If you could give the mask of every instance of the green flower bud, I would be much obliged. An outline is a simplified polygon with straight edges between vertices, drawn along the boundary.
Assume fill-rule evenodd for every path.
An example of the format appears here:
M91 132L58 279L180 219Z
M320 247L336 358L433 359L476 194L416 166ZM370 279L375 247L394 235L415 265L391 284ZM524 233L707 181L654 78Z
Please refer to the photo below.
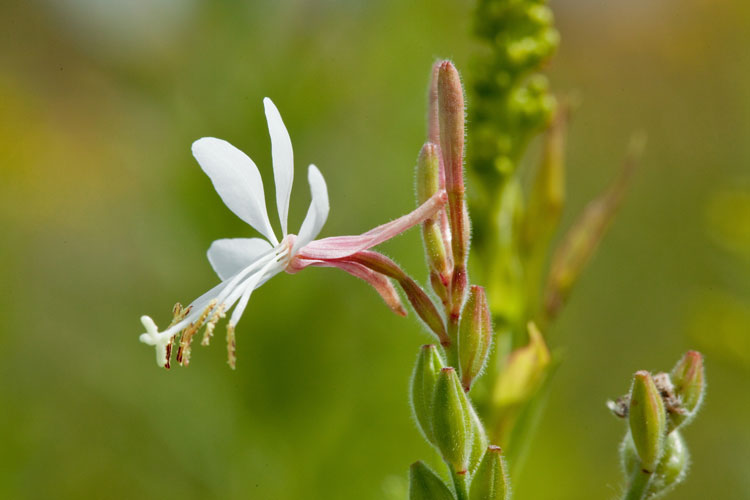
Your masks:
M685 478L689 462L689 453L682 437L679 432L672 432L666 437L664 455L657 468L655 476L650 486L653 495L666 493L670 489L677 485Z
M489 446L477 470L472 479L469 495L469 500L505 500L510 498L510 486L505 461L502 455L502 449L498 446Z
M679 410L669 415L677 427L689 421L697 412L702 402L705 391L705 376L702 355L695 351L688 351L672 370L671 377L675 395L679 398L680 406Z
M456 500L452 492L435 472L422 462L418 461L411 465L410 469L409 500Z
M416 362L412 376L411 383L410 399L413 412L419 427L427 441L433 444L435 443L432 420L434 414L433 410L435 387L440 371L444 364L436 346L432 345L424 345L421 349Z
M440 160L438 146L432 143L428 142L421 149L418 159L416 173L416 190L417 202L420 206L440 190L439 167Z
M631 390L629 420L631 436L641 462L641 468L649 473L654 471L664 451L664 438L666 434L666 415L663 401L651 375L646 371L640 371L635 374Z
M425 220L422 224L422 233L428 266L431 272L437 273L440 278L439 287L435 292L439 295L445 295L448 291L443 291L449 283L450 277L450 267L449 258L444 243L445 239L442 233L439 215ZM420 206L440 190L440 160L438 147L434 144L428 143L423 146L418 158L416 174L416 182L417 201Z
M470 288L469 296L463 309L458 335L458 350L461 379L464 390L468 393L472 382L482 369L487 359L492 338L492 329L489 308L487 302L484 288L473 284Z
M443 458L453 469L457 474L465 474L468 469L473 435L471 415L468 402L454 367L441 368L435 388L433 412L433 427L435 442Z

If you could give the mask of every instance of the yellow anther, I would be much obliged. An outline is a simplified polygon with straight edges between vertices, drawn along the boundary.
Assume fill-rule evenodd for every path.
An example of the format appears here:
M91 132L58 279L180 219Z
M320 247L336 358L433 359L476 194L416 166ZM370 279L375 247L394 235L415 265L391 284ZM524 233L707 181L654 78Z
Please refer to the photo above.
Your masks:
M236 350L235 333L234 326L228 323L227 328L227 345L228 359L228 363L231 369L236 369Z
M210 345L210 340L213 334L215 327L219 320L225 317L225 304L221 304L216 307L213 313L206 324L204 335L202 340L201 345L206 346Z

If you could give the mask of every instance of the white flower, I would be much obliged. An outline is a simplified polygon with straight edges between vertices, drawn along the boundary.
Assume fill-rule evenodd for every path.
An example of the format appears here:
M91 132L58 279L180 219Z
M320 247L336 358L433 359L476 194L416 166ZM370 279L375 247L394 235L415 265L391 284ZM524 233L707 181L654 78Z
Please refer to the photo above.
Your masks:
M329 211L328 193L322 174L314 165L309 165L308 176L312 198L307 214L297 235L287 233L287 218L293 179L293 152L290 137L277 109L270 99L264 98L264 104L271 140L277 207L282 233L281 239L277 238L268 217L262 180L257 167L249 157L226 141L214 138L202 138L193 143L192 152L227 207L265 237L221 239L213 242L208 251L208 259L222 282L197 299L186 309L176 306L173 323L161 333L150 317L144 315L141 320L146 330L140 337L141 342L155 347L157 364L168 368L173 339L181 332L177 361L188 364L192 336L205 324L203 344L207 344L218 321L234 306L227 327L227 336L230 366L234 366L234 329L242 315L254 290L283 270L294 273L308 266L338 267L367 281L379 292L394 311L405 314L395 291L387 277L349 258L394 236L434 215L445 204L446 196L443 190L413 212L358 236L343 236L314 241L326 221Z

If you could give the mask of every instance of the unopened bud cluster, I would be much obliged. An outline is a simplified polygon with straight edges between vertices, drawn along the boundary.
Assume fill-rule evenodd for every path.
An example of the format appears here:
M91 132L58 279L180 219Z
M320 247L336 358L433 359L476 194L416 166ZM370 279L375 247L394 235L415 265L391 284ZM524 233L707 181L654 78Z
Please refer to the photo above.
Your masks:
M424 222L422 230L432 289L442 302L449 322L457 324L468 286L467 266L470 238L470 226L464 186L464 160L465 114L463 89L458 71L450 61L439 61L433 68L430 92L428 126L428 141L423 147L418 157L416 177L418 203L444 188L448 197L447 207L435 217Z
M639 371L635 374L629 394L607 404L616 416L628 419L628 431L621 447L621 460L629 482L628 499L646 499L661 495L675 486L685 477L689 459L689 455L680 431L696 414L700 407L705 391L705 382L702 356L698 352L688 351L670 373L658 373L653 375L647 371Z
M449 468L454 484L449 486L431 469L420 461L413 464L410 471L410 499L500 500L508 498L509 492L505 462L499 447L489 445L487 434L468 396L472 384L481 373L489 355L493 334L490 310L484 288L470 284L467 269L470 244L470 227L464 187L464 95L458 71L449 61L441 61L433 67L429 106L428 141L422 148L417 161L417 202L421 203L441 190L447 192L448 203L438 214L422 223L422 234L432 290L442 303L440 318L446 335L437 334L439 345L426 345L421 348L412 375L410 397L415 419L424 437L439 453Z

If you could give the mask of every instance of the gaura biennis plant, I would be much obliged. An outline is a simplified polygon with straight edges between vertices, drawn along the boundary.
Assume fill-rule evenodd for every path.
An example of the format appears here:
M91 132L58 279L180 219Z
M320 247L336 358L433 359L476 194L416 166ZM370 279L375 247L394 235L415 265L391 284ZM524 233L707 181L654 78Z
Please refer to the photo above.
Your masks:
M209 345L216 323L235 306L227 325L228 364L235 368L235 328L245 309L253 291L280 272L296 273L309 266L336 267L366 281L378 292L393 311L402 315L407 314L389 278L397 279L420 315L429 324L430 311L425 311L425 300L413 286L413 281L390 259L369 249L432 217L446 203L447 195L443 190L436 192L413 212L357 236L342 236L315 240L328 217L329 203L325 180L316 166L310 165L308 175L312 198L309 209L298 234L288 233L287 217L293 180L293 152L290 137L277 109L268 97L264 102L271 142L277 206L283 238L278 239L270 223L266 207L262 178L256 166L248 156L227 142L216 138L201 138L192 145L193 154L228 208L266 238L221 239L214 241L208 251L208 259L222 282L183 308L179 303L174 307L172 323L162 332L148 315L140 319L147 331L140 336L140 341L155 347L157 365L169 368L173 345L178 344L177 361L183 365L189 364L191 340L200 329L205 329L201 345Z
M491 43L489 57L474 76L477 105L472 110L474 147L468 166L477 182L470 219L464 184L466 139L464 91L458 71L449 60L434 64L429 94L427 140L416 159L417 210L357 236L316 239L328 217L329 205L325 180L314 164L307 171L313 201L297 235L288 232L287 218L293 178L293 155L290 137L273 102L264 100L271 141L277 205L282 237L278 239L268 218L261 175L250 158L227 142L209 137L194 142L192 152L229 209L265 237L216 240L208 250L209 261L222 282L185 307L175 305L172 323L161 333L149 316L141 317L146 330L139 339L155 347L157 364L169 368L173 346L177 346L177 362L188 365L193 336L204 328L203 344L208 345L217 323L234 307L227 325L228 363L235 368L235 328L254 290L279 272L295 273L309 266L337 267L370 283L396 314L407 314L391 279L399 284L415 311L438 342L421 347L411 377L410 400L417 427L443 460L446 474L440 474L419 460L410 466L409 500L509 500L511 493L511 479L528 446L544 395L544 388L556 362L543 335L607 228L623 196L633 164L632 158L614 185L588 206L550 260L545 292L539 288L551 239L557 226L564 199L564 135L568 106L557 104L538 75L531 75L556 47L558 39L549 9L537 0L479 0L478 37ZM636 372L629 394L608 405L617 416L627 418L629 427L620 450L626 477L624 500L643 500L663 496L685 477L689 454L679 431L694 417L704 396L703 357L691 350L670 373ZM388 257L370 249L420 223L432 296ZM524 200L518 166L530 138L546 129L545 149L528 201ZM475 228L475 271L484 287L471 283L468 272L472 223Z

